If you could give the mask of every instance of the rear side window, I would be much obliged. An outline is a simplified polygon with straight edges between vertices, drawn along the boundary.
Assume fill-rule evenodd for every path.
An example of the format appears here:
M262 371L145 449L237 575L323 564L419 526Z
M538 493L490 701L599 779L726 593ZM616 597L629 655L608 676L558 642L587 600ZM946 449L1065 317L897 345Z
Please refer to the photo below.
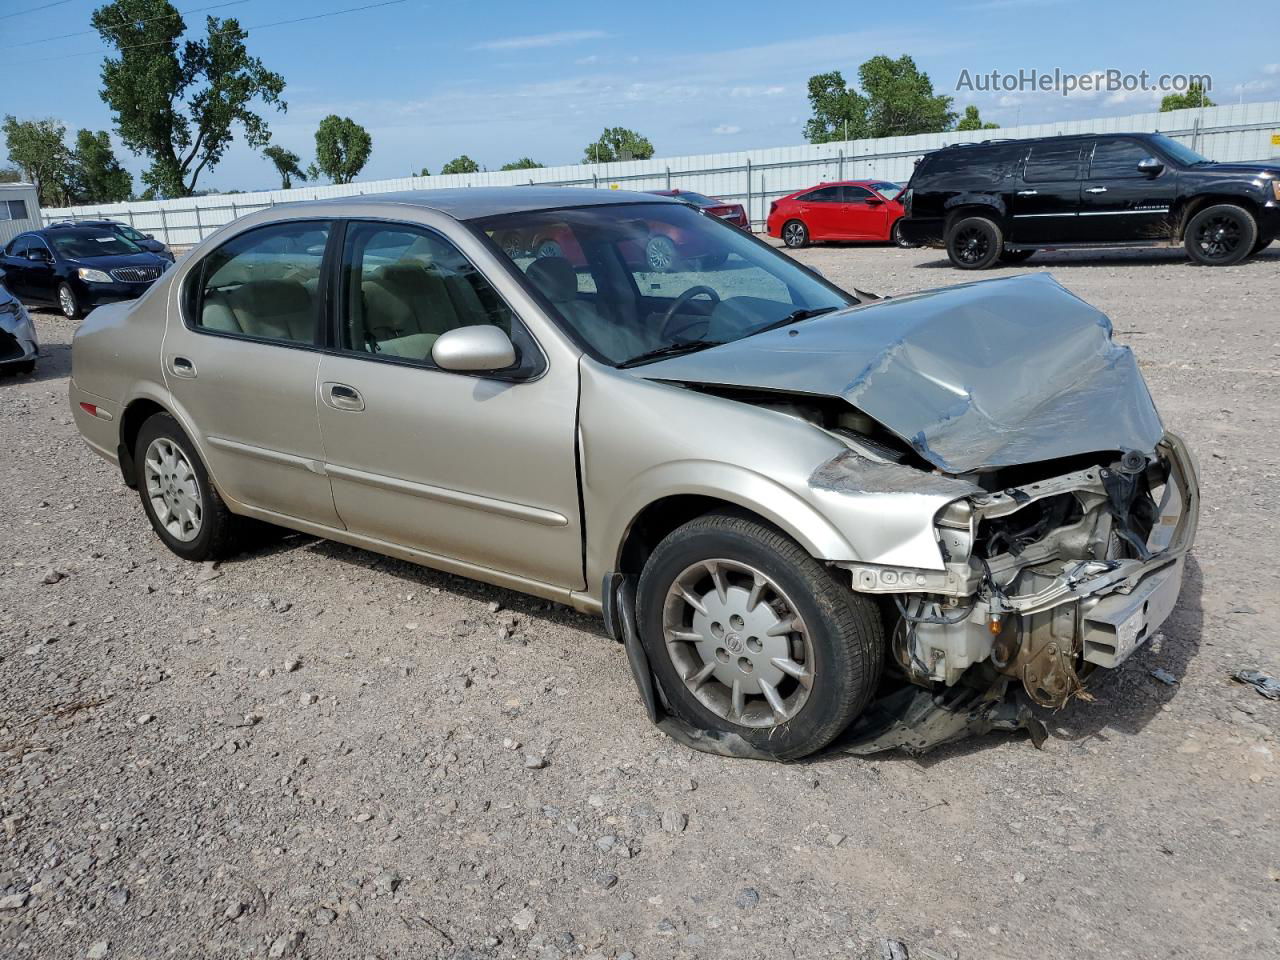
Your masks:
M925 156L917 167L910 184L917 193L928 190L949 190L980 189L997 185L1011 175L1025 153L1025 146L1014 144L995 144L979 146L961 146L944 149Z
M1023 179L1028 182L1039 182L1075 180L1080 178L1080 159L1082 144L1078 141L1066 143L1050 142L1035 144L1031 147L1025 166Z
M1120 179L1131 178L1136 179L1145 177L1137 168L1138 162L1153 155L1148 148L1138 142L1130 140L1100 140L1095 143L1090 168L1090 179Z
M495 325L512 335L512 311L485 278L455 246L439 234L407 224L351 223L347 230L343 264L341 336L344 349L372 354L430 363L432 346L441 334L462 326Z
M836 203L841 202L841 188L837 186L816 189L798 198L801 202L829 202Z
M240 234L206 256L188 278L185 293L188 325L210 332L307 346L320 344L320 294L322 262L331 224L326 221L295 221L267 226Z

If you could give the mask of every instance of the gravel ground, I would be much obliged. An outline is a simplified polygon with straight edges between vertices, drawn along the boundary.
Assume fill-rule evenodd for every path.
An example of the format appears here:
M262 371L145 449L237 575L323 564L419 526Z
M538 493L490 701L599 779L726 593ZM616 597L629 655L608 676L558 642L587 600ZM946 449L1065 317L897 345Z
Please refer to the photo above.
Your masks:
M833 757L784 767L691 754L647 725L620 650L594 621L561 607L298 535L214 567L183 564L153 537L134 494L78 440L66 404L71 324L47 312L36 318L46 351L36 377L0 380L0 956L16 958L295 957L329 958L794 957L880 958L887 938L905 943L912 958L1250 958L1280 955L1280 766L1276 759L1280 705L1228 679L1241 666L1280 672L1273 628L1280 606L1275 544L1280 415L1280 247L1234 269L1193 268L1176 251L1040 256L1008 273L1044 268L1113 317L1117 338L1135 347L1167 423L1187 435L1203 466L1204 515L1180 604L1158 638L1048 723L1054 736L1039 752L1023 736L991 735L916 760ZM837 282L891 294L968 280L930 250L820 248L799 254ZM1170 686L1150 676L1157 667L1177 678Z

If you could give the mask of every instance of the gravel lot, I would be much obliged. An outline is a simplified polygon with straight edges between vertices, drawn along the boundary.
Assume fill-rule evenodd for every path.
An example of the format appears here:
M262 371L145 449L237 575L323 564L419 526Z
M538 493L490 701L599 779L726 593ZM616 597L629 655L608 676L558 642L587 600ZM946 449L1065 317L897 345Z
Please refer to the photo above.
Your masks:
M71 324L48 312L37 317L46 353L35 378L0 379L0 956L8 958L296 957L461 958L879 958L889 937L919 958L1257 958L1280 955L1280 705L1228 679L1241 666L1280 674L1274 627L1280 608L1276 547L1280 403L1280 246L1260 257L1233 269L1193 268L1177 251L1042 255L1007 273L1045 269L1112 316L1119 339L1134 346L1167 423L1185 434L1202 463L1204 511L1182 601L1160 637L1049 722L1054 737L1038 752L1024 736L990 735L916 760L833 757L787 766L710 758L675 745L647 724L620 650L594 621L559 607L337 545L295 536L214 567L181 563L151 534L134 493L78 440L66 404ZM838 282L890 294L969 280L929 250L818 248L799 255ZM1150 676L1157 667L1178 679L1169 686Z

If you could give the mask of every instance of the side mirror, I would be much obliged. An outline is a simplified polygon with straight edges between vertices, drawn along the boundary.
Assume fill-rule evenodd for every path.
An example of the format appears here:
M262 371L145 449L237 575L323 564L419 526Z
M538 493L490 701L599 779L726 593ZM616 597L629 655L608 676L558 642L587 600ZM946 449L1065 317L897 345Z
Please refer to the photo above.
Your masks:
M46 249L38 247L29 247L26 253L26 257L29 261L33 261L46 263L51 262L52 258Z
M1161 161L1154 157L1146 157L1139 161L1137 165L1137 170L1142 174L1149 176L1155 176L1163 171L1164 165Z
M501 370L513 366L516 362L515 348L507 334L498 327L490 325L475 325L452 329L439 336L432 346L431 358L441 369L462 372L480 372Z
M881 205L883 202L880 198L866 198L865 201L866 205L873 207Z
M153 234L148 233L143 235L145 239L150 240L151 240L155 239Z

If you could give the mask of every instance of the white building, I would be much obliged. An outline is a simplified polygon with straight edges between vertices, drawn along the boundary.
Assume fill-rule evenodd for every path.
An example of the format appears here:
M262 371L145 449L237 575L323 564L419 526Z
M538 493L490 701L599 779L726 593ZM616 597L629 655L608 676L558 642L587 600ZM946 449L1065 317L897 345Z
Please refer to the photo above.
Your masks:
M25 231L41 228L43 225L36 186L28 183L0 183L0 246L7 245L12 238Z

